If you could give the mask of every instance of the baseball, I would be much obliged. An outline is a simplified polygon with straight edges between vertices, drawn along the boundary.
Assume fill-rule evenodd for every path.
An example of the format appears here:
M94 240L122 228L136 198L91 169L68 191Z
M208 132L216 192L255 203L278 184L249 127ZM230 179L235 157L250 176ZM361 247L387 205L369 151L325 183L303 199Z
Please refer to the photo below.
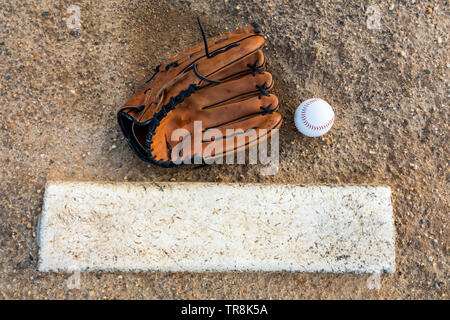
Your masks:
M329 131L333 125L335 117L334 112L331 106L325 101L319 98L313 98L307 100L300 104L295 113L294 117L294 121L297 128L301 133L309 137L318 137L323 135Z

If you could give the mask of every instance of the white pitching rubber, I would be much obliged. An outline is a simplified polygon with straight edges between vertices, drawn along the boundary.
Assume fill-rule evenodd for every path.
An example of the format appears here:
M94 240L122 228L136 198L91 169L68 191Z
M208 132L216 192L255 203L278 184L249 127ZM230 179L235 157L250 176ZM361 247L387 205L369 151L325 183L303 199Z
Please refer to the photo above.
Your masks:
M395 271L394 231L390 188L382 186L343 186L199 183L119 183L55 182L47 184L39 229L40 271L63 271L67 272L96 270L115 271L282 271L344 273L378 273Z

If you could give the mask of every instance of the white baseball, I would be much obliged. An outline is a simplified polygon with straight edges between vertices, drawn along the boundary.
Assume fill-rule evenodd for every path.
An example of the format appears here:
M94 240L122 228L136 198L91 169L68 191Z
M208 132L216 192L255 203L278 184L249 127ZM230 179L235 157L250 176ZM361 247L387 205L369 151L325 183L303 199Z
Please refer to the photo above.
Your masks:
M318 137L326 133L330 130L334 123L335 116L332 107L325 101L319 98L313 98L302 102L297 109L294 116L294 121L297 128L301 133L309 137Z

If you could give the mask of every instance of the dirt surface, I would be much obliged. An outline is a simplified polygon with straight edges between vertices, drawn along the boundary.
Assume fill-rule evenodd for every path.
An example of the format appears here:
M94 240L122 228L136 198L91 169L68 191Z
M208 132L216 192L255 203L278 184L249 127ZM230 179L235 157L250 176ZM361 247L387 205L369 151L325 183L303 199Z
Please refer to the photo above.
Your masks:
M4 0L0 9L0 164L0 299L54 298L95 298L165 299L169 298L256 299L342 299L448 299L449 248L448 213L449 110L448 105L449 31L448 1L312 1L166 1L141 0L99 1L22 1ZM82 273L80 289L69 289L66 283L69 274L41 273L37 271L38 250L36 236L45 182L50 180L171 181L221 181L225 182L379 184L392 186L396 233L397 270L394 274L382 276L380 289L368 289L368 275L275 273ZM155 66L202 39L194 18L201 16L209 37L257 21L267 37L268 70L273 73L276 82L274 92L279 96L284 123L280 133L280 170L275 176L260 175L261 165L216 165L193 169L189 166L165 169L146 164L134 155L122 137L116 122L116 112L127 99L143 87ZM322 138L310 139L297 132L293 123L293 112L301 102L312 97L324 98L335 108L336 120L333 130ZM66 9L71 3L81 8L81 32L70 31L66 25L69 14ZM378 3L381 17L381 29L368 29L366 9Z

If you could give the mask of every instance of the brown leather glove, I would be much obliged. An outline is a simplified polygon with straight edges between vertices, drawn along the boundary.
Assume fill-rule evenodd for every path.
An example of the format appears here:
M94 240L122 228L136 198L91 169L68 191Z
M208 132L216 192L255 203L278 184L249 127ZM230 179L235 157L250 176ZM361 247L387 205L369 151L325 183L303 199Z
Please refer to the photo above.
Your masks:
M261 50L264 44L264 39L257 27L253 25L207 40L199 20L204 42L171 59L167 64L158 66L144 91L140 92L127 102L118 114L118 122L124 135L131 147L141 159L161 166L168 167L195 159L207 162L245 149L269 137L281 124L281 115L275 111L278 109L278 99L267 91L274 85L271 75L263 71L265 60Z

